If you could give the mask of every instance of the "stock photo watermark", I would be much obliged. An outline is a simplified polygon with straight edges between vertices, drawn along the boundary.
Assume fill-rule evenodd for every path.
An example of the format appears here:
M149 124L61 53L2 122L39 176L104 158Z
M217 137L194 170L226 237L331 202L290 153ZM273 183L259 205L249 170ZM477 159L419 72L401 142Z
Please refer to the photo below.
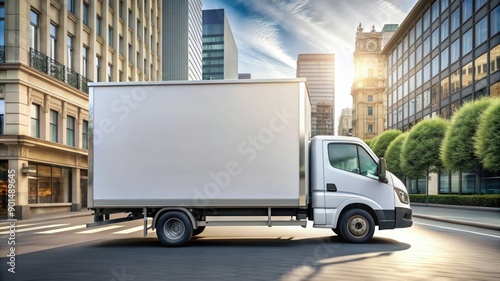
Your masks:
M7 211L8 217L7 221L8 225L7 248L7 258L8 272L15 273L16 267L16 226L15 211L16 187L16 171L13 169L8 169L8 184L7 207Z

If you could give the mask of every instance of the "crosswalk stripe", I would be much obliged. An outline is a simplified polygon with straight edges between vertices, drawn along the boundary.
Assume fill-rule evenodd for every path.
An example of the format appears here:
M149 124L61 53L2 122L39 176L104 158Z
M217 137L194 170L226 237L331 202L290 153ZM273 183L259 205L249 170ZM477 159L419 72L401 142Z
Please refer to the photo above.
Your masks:
M50 234L62 232L69 231L77 229L85 228L87 226L85 225L76 225L78 226L73 226L64 228L51 230L40 232L35 232L35 234Z
M77 234L87 234L100 232L112 229L123 227L124 226L118 226L114 225L111 226L104 227L93 229L87 230L85 231L77 232Z
M16 229L20 227L24 227L33 225L35 224L29 224L17 225L17 224L15 225ZM8 229L12 226L8 225L10 226L6 226L0 227L0 230L7 229Z
M143 231L144 227L145 226L136 226L138 227L134 227L129 229L121 230L123 231L114 232L111 234L127 234L139 231ZM148 228L150 227L149 225Z
M49 228L63 226L68 225L70 224L56 224L52 225L48 225L33 227L29 228L17 229L14 231L17 233L40 229ZM8 231L3 231L5 232L0 232L0 234L7 234L10 232Z

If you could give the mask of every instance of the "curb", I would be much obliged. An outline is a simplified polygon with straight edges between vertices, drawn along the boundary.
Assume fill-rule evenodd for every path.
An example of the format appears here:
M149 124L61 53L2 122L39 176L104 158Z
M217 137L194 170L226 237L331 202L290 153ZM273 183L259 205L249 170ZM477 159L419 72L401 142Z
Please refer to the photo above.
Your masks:
M411 202L411 206L428 207L444 208L453 209L472 210L483 211L500 212L500 208L488 207L473 206L457 205L450 205L436 204L416 203Z
M426 219L439 221L444 222L457 224L476 227L493 230L500 231L500 225L489 224L485 223L481 223L456 219L452 219L435 216L427 215L422 215L413 213L412 215L413 217Z
M4 223L15 222L19 223L30 222L41 222L55 220L63 219L80 217L89 216L93 215L93 212L89 212L86 211L82 212L76 212L73 214L55 215L46 217L42 215L39 216L41 217L34 216L28 219L16 220L8 219L10 220L4 219L0 220L0 223Z

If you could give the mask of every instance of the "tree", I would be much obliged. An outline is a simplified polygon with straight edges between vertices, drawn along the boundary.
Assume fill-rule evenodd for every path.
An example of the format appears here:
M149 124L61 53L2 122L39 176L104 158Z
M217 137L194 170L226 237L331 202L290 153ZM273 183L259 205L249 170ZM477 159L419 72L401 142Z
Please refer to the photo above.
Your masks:
M376 143L378 139L378 136L374 136L376 137L372 138L369 145L372 150L373 150L374 146Z
M480 119L475 141L476 152L484 167L485 168L493 172L500 171L500 100L496 99L489 108L485 110Z
M401 153L403 144L405 140L409 133L401 133L391 142L387 148L384 156L386 160L388 170L400 179L403 180L404 178L404 174L401 168Z
M492 99L486 98L465 104L454 114L446 133L443 142L440 156L446 169L453 171L459 171L464 172L473 171L477 174L476 181L476 189L479 193L480 187L480 180L482 168L481 162L474 148L475 138L482 113L493 103Z
M398 136L403 133L401 131L397 130L386 130L381 134L377 137L377 141L372 149L373 149L374 153L379 157L384 157L386 151L391 142Z
M401 156L401 167L403 172L411 178L415 179L425 175L426 179L426 195L428 195L428 177L429 173L433 172L437 173L444 168L443 164L439 156L441 144L446 133L448 122L440 117L434 117L434 118L421 121L412 128L403 144ZM428 202L428 196L427 197L427 204Z
M370 145L373 140L374 139L366 139L364 140L363 140L367 145L371 147Z

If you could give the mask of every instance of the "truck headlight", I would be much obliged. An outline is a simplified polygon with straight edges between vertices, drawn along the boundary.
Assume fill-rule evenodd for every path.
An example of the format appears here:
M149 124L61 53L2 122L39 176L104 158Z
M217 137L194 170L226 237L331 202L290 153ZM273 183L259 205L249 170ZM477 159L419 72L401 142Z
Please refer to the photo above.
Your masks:
M404 191L398 188L394 187L394 189L396 193L397 194L399 199L402 203L407 204L409 203L409 198L408 194Z

